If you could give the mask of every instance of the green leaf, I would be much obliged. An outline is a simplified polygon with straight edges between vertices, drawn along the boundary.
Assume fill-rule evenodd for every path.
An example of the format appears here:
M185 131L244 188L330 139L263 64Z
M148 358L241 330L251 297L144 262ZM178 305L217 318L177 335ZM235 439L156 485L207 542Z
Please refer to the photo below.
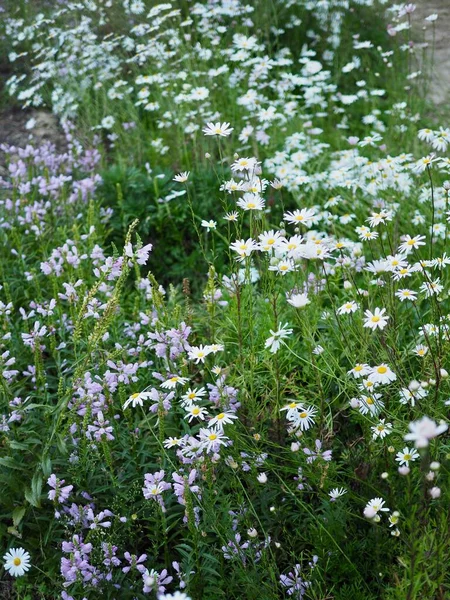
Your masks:
M13 511L12 515L14 526L14 528L18 526L22 520L24 516L26 511L26 507L16 507Z
M26 468L11 457L1 457L0 460L0 465L13 469L24 471L26 471Z
M35 507L39 507L40 506L39 499L36 499L31 490L30 489L26 489L24 493L24 496L28 503Z

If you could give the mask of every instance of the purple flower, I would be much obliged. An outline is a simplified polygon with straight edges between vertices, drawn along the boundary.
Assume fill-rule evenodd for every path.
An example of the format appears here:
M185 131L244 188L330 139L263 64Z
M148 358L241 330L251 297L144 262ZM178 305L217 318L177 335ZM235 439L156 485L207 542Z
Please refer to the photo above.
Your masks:
M68 499L69 495L73 488L73 485L64 486L65 480L59 480L55 474L51 474L47 481L48 485L53 489L48 492L48 498L53 501L63 503Z
M311 450L308 448L303 448L303 452L308 455L307 462L309 464L313 463L316 459L320 457L327 462L332 460L332 451L328 450L323 452L321 452L322 445L321 441L317 439L315 442L315 450Z
M280 575L280 581L281 585L285 587L288 595L293 596L295 595L295 599L301 600L306 592L309 585L309 582L303 580L300 575L301 571L301 565L296 564L293 570L286 575Z
M249 542L245 542L241 544L241 535L236 532L234 540L229 541L226 546L222 546L222 550L224 557L229 560L236 558L240 559L245 566L246 563L246 556L244 551L250 546Z
M146 499L152 499L157 500L164 512L165 508L162 496L163 492L171 488L171 484L164 481L165 472L162 470L153 474L146 473L144 477L145 479L144 483L144 487L142 488L143 494Z
M188 476L180 474L176 472L172 473L172 477L174 481L173 487L175 495L176 495L180 504L184 505L186 504L185 497L186 488L188 488L192 494L196 494L200 499L200 489L198 485L193 485L197 477L197 469L192 469Z
M142 575L146 570L142 563L147 559L147 555L143 554L138 557L135 555L125 551L124 557L128 562L130 564L122 568L123 573L128 573L132 569L137 569Z

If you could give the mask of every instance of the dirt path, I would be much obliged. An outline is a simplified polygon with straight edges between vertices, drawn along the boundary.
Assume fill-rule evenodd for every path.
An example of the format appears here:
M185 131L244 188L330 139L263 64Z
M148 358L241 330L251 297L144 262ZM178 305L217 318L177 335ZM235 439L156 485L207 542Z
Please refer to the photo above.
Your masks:
M432 45L433 41L433 34L435 39L434 50L434 65L429 93L434 103L448 115L450 111L450 40L449 36L450 22L450 0L416 0L416 10L411 17L416 30L426 26L424 33L425 41ZM434 13L438 15L438 19L432 23L424 21L424 18Z

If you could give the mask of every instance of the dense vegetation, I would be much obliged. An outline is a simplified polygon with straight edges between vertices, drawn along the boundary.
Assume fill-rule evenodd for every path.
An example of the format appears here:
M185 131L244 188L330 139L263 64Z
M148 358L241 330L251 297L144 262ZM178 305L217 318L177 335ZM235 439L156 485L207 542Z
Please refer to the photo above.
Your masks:
M440 600L450 597L449 560L450 445L448 428L450 323L448 234L450 178L449 129L434 117L426 93L433 48L417 38L432 42L436 15L416 23L413 5L371 0L228 0L155 2L147 0L84 0L7 5L2 40L12 69L2 104L51 110L61 122L61 142L2 147L5 170L0 182L1 366L0 480L2 485L0 535L4 558L0 578L0 596L20 600L185 599ZM26 126L33 133L33 112Z

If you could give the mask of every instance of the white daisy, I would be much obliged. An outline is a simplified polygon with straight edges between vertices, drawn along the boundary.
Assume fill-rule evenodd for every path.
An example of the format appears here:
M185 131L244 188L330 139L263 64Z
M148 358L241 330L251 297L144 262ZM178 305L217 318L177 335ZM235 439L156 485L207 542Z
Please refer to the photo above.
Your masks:
M5 562L4 567L9 573L11 575L15 577L23 576L25 572L30 569L30 554L22 548L12 548L2 557Z

